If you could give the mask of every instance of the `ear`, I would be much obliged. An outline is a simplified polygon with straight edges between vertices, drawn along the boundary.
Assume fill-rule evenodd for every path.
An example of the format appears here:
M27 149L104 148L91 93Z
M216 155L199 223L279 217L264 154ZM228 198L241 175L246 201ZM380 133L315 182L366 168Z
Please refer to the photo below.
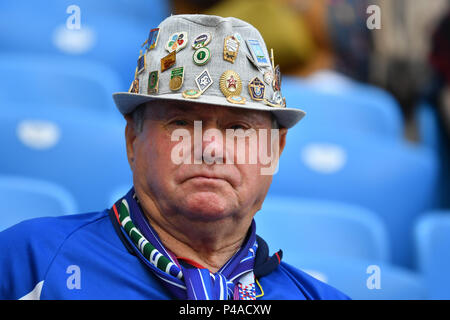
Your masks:
M126 115L125 118L127 123L126 126L125 130L126 148L128 161L131 169L134 171L135 156L134 147L134 143L136 139L136 133L134 123L132 118L130 115Z

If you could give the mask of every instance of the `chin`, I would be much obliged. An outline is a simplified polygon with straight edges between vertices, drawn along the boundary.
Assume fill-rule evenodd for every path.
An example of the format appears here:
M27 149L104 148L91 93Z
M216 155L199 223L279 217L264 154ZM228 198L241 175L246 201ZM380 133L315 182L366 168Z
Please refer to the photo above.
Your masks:
M220 220L228 217L233 214L234 210L234 206L230 202L230 201L213 192L207 192L197 192L185 198L183 210L188 217L195 220L214 221Z

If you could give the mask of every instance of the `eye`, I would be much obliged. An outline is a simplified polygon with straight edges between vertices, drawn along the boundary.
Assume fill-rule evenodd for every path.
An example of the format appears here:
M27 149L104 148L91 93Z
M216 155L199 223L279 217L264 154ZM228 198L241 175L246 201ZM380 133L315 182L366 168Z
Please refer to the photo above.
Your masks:
M188 123L188 121L181 119L176 119L172 121L171 120L170 124L178 126L186 126Z
M235 130L241 129L245 130L248 128L242 124L232 124L234 125L230 125L229 128Z

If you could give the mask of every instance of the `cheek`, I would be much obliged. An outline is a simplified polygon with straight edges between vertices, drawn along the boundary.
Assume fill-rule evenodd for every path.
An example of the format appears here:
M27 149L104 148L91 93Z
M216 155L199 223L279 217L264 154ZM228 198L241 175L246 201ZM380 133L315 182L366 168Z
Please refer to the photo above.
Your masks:
M166 134L149 133L137 139L135 149L135 165L136 175L141 178L144 177L148 180L155 180L156 182L158 176L167 177L174 166L170 158L171 143L172 143Z
M239 171L241 175L242 183L240 187L241 189L240 191L249 195L254 195L257 197L260 195L265 195L267 192L272 180L272 175L262 175L261 170L262 166L259 164L246 164L244 165L237 165Z

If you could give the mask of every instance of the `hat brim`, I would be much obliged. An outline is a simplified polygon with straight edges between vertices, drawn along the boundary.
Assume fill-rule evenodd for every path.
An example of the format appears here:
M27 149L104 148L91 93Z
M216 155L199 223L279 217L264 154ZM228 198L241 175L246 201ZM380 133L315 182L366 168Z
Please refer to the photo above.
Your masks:
M182 96L181 93L174 93L159 95L148 95L124 92L113 93L113 98L116 105L120 112L124 115L131 113L138 106L146 102L162 100L182 101L188 103L197 103L214 105L239 108L251 110L266 111L271 112L276 118L281 127L291 128L304 117L306 113L303 110L291 108L280 108L263 105L265 104L248 101L244 104L234 104L227 101L225 97L214 96L210 95L202 95L198 98L194 99L187 99Z

